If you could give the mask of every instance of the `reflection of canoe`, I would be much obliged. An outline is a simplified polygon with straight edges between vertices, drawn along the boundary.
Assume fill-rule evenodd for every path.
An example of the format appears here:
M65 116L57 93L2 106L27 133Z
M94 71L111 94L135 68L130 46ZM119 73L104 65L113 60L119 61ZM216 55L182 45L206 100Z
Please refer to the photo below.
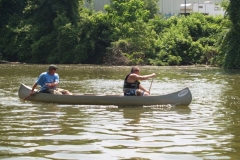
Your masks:
M67 104L90 105L108 105L127 106L131 106L152 105L165 105L169 104L174 105L182 105L186 106L190 104L192 100L192 96L190 91L187 87L185 89L172 93L164 95L156 96L141 97L135 96L112 95L88 94L84 94L66 95L57 95L53 94L41 93L38 92L33 96L30 97L26 100L33 101L50 103ZM18 94L21 99L23 99L29 95L31 88L23 84L21 84Z

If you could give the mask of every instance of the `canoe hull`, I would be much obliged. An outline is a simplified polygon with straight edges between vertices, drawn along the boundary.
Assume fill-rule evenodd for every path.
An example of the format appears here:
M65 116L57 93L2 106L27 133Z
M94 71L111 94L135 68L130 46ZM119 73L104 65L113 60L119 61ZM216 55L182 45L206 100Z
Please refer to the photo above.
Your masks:
M148 96L144 97L134 96L112 95L107 95L89 94L67 95L61 95L42 93L37 92L36 94L27 98L28 101L32 101L50 103L65 104L86 105L106 105L127 106L133 106L154 105L169 105L167 104L176 105L180 105L187 106L191 103L192 99L192 95L189 89L185 87L185 89L170 94L157 96ZM21 84L18 92L19 98L23 99L29 96L31 88L23 84Z

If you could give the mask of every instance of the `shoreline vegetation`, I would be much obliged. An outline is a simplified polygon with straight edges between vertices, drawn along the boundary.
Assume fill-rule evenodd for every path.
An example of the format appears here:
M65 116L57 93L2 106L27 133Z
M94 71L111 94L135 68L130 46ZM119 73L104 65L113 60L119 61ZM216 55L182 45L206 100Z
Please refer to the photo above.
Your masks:
M195 13L188 15L177 15L169 17L159 14L159 9L157 4L158 0L131 0L127 1L117 0L111 0L110 4L104 7L105 12L96 12L91 8L85 8L83 0L61 1L56 2L47 0L37 1L29 0L27 4L25 1L0 1L0 12L1 16L0 25L0 34L3 35L0 39L0 51L2 55L1 59L11 62L29 63L36 64L88 64L111 65L142 65L165 66L204 65L235 69L240 68L240 52L238 40L240 36L238 16L240 12L236 6L240 6L240 0L232 1L228 3L224 3L229 14L225 16L212 16ZM85 2L92 4L92 0Z

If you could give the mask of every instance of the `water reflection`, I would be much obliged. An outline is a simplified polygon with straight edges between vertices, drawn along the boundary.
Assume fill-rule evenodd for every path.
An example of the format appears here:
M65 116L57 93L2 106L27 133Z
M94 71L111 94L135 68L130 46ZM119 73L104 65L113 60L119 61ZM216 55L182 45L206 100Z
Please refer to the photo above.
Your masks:
M154 106L149 106L141 107L143 106L135 107L128 106L123 107L119 107L114 111L122 112L123 114L123 118L131 120L128 122L131 124L141 123L141 118L145 119L144 118L144 113L151 112L149 113L156 112L170 112L170 111L174 112L178 114L189 114L191 113L191 109L187 106L175 107L176 106L166 105L158 105Z

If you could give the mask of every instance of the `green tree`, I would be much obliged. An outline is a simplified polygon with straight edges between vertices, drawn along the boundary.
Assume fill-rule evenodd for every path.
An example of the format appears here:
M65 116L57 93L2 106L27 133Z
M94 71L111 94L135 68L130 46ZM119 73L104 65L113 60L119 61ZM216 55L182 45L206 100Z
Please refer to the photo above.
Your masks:
M56 57L62 53L67 54L65 53L71 54L67 50L67 48L63 50L58 47L62 45L62 43L63 35L61 35L63 30L64 26L68 25L68 27L72 25L77 25L79 18L78 12L79 8L79 1L77 0L67 1L69 0L64 0L60 1L56 0L48 1L50 0L43 0L39 1L35 0L31 5L31 10L28 11L29 14L34 13L30 18L32 26L31 35L33 41L32 48L32 56L29 60L35 63L46 63L46 58L48 63L51 63ZM58 61L64 63L70 62L66 56L66 61L64 62L64 59ZM56 25L54 22L58 18L62 20Z
M129 64L148 64L148 60L147 57L151 57L154 53L154 48L155 40L157 36L155 31L154 31L152 26L148 24L149 16L150 12L146 8L145 3L141 0L112 0L110 5L108 5L104 8L107 12L107 16L112 29L112 33L110 37L111 41L111 45L108 49L108 63L112 63L120 60L117 59L127 60L125 58L129 59ZM122 64L125 62L119 62Z
M240 12L239 8L240 4L240 0L231 0L228 6L227 10L227 14L231 23L230 30L227 32L225 37L224 38L221 48L222 55L225 55L224 64L223 63L224 68L229 69L239 69L240 67L240 48L239 44L240 40Z
M159 13L159 8L158 4L159 0L144 0L145 9L149 11L149 19L155 18L153 17Z
M26 6L27 0L22 1L14 0L8 1L10 0L1 0L0 3L0 16L1 14L0 23L0 27L5 27L9 22L13 16L19 16L18 18L22 19L21 18L22 14L23 16L23 12L22 12Z
M23 20L24 16L24 8L27 6L28 0L19 1L17 0L11 0L13 1L5 0L1 0L0 3L0 50L3 54L3 58L9 60L13 61L17 61L18 59L17 53L22 49L23 49L23 46L26 42L27 36L26 38L25 34L29 28Z
M159 32L160 36L160 40L158 41L159 51L156 56L150 59L150 63L154 65L176 65L199 64L210 64L213 62L213 58L217 56L216 42L217 36L221 31L220 25L223 21L223 17L219 17L207 16L198 13L196 14L192 14L188 16L174 16L168 19L156 18L149 22L154 25L154 29Z
M106 15L102 13L87 13L87 11L85 15L82 14L81 17L82 17L78 27L79 33L79 37L80 41L77 47L78 52L75 54L77 54L77 58L81 63L96 64L102 64L105 60L105 58L106 48L110 46L110 40L111 30L112 30L109 22Z
M1 19L0 23L1 27L0 32L3 36L0 40L0 50L6 55L8 60L13 61L17 60L22 61L36 63L49 63L54 59L48 57L50 56L59 55L68 49L64 50L61 47L61 53L59 48L62 44L60 40L64 38L63 33L66 34L66 31L63 31L63 28L67 26L71 26L72 30L69 34L75 33L74 29L75 29L79 21L79 6L80 2L83 3L83 0L70 0L72 1L64 0L60 1L56 0L48 1L50 0L31 0L15 1L17 0L9 1L4 0L0 1L1 13ZM54 22L60 15L65 21L59 25L55 25ZM61 43L61 45L58 44L58 42ZM58 62L63 62L62 60Z

